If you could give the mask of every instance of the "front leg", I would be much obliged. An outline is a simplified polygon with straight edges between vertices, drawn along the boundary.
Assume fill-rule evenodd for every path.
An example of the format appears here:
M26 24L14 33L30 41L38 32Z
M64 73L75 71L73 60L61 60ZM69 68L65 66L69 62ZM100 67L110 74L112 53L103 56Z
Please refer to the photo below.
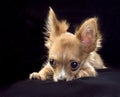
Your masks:
M29 79L37 79L44 80L51 79L52 75L53 77L53 73L52 69L49 64L47 64L38 72L34 72L30 74Z
M77 78L88 77L94 77L98 74L97 73L93 66L92 67L89 63L85 63L87 64L84 64L83 68L82 66L81 68L77 74L76 78L77 76Z

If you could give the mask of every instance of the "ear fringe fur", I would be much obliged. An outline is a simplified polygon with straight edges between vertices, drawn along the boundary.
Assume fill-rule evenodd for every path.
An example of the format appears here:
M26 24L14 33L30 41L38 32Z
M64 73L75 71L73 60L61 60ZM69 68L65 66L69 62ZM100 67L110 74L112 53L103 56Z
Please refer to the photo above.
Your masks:
M53 33L52 30L53 29L51 25L49 20L51 19L49 17L51 13L53 16L57 21L55 22L57 22L59 27L59 31L56 31L59 36L60 33L64 33L68 30L69 26L69 25L66 20L58 21L54 12L51 7L49 7L49 11L47 20L46 21L46 25L45 23L46 27L45 28L46 32L44 32L45 38L44 36L45 42L45 46L49 49L50 48L53 41L52 37L53 38L57 37L53 35L55 34L51 34ZM98 26L99 28L98 21L98 17L93 17L93 18L95 21L97 25L97 31L96 29L97 33L96 31L97 35L96 37L97 37L95 52L96 51L102 47L101 45L102 37L103 36L99 33L99 29ZM78 29L77 27L76 32ZM86 20L88 20L87 18Z
M45 38L44 36L45 40L45 45L48 49L51 45L51 42L53 42L53 39L61 34L66 32L68 30L69 26L69 25L66 20L63 20L59 21L56 16L54 12L51 7L49 7L49 11L47 20L46 21L46 27L45 28L46 32L44 32ZM53 24L56 23L58 24Z
M99 22L97 21L99 21L98 17L94 17L95 21L96 19L97 29L97 36L96 47L95 51L97 51L103 46L101 44L103 39L102 36L101 32L100 34Z
M88 18L85 20L83 22L81 25L82 26L77 27L75 32L79 32L80 31L80 27L82 27L83 23L85 23L85 21L91 20L89 21L93 20L94 20L94 21L96 25L96 32L97 30L96 35L96 40L97 38L96 42L96 46L95 51L99 51L97 50L99 49L103 46L101 46L102 39L102 36L100 32L99 31L98 17L94 17L92 18ZM74 33L77 34L79 33Z

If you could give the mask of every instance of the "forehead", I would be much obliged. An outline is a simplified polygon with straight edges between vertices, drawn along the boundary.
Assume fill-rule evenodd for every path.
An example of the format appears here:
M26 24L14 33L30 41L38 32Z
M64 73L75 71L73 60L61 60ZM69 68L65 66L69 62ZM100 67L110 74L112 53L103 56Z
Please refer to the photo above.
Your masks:
M55 42L53 44L50 51L50 56L53 57L58 57L56 58L65 57L70 57L79 56L80 52L80 42L75 36L75 35L67 33L65 34L64 34L57 38Z
M65 33L63 34L59 37L58 37L54 43L54 45L61 47L60 48L64 47L62 48L71 48L72 50L72 47L76 47L74 46L79 47L80 46L80 42L76 37L74 34L69 33Z

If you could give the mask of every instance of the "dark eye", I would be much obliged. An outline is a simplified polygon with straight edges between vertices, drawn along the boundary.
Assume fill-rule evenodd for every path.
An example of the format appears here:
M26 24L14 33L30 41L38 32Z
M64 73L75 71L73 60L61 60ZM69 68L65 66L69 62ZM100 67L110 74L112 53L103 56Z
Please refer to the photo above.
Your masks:
M70 66L71 64L71 69L74 71L78 69L79 65L79 63L77 62L71 62Z
M52 67L53 67L57 64L56 63L54 59L50 59L49 62Z

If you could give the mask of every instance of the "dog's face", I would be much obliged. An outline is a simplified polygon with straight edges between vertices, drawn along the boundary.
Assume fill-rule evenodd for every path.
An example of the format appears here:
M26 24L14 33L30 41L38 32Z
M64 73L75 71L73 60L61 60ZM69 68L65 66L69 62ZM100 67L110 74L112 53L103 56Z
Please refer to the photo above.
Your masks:
M60 35L52 45L52 46L49 51L49 57L50 65L52 66L54 73L54 79L55 81L60 80L64 80L64 79L68 80L72 80L75 76L79 69L81 64L81 61L85 58L83 58L84 56L83 51L81 49L79 40L75 37L76 36L68 33L63 33L65 34Z
M67 30L69 26L66 22L67 21L60 21L57 19L55 14L51 8L50 7L49 16L48 14L47 28L48 38L47 36L46 46L49 50L49 63L54 73L53 76L54 81L63 80L67 80L67 81L71 80L75 78L77 73L78 73L81 67L87 59L87 57L90 53L91 52L96 50L100 43L99 43L101 38L98 32L97 24L97 20L96 18L92 18L87 20L79 27L78 28L75 32L75 34L74 34L67 32Z

